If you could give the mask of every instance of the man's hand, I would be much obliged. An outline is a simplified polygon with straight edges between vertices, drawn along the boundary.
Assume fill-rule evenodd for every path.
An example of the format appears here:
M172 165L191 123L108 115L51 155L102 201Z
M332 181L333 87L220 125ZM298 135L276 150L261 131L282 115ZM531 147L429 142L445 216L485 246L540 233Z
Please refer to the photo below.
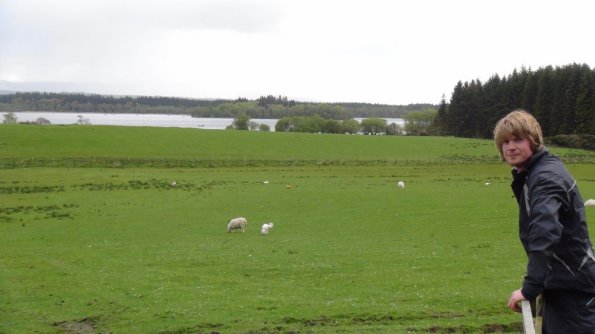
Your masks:
M509 299L508 303L508 307L514 311L517 312L522 312L519 302L526 299L523 295L520 288L517 290L513 291Z

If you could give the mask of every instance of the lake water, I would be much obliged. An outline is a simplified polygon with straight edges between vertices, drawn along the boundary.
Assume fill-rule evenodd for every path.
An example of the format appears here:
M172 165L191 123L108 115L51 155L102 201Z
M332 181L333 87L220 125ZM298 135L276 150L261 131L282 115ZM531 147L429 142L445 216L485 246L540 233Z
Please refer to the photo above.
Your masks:
M189 115L151 114L132 114L110 113L93 113L59 112L14 112L18 122L34 122L40 117L48 120L53 124L76 124L82 118L86 120L93 125L137 126L173 127L211 129L222 130L229 126L233 123L234 118L196 118ZM251 121L261 124L265 124L269 126L271 131L274 131L278 119L251 119ZM395 123L399 125L403 125L404 121L399 118L386 118L388 124ZM354 118L361 123L362 118Z

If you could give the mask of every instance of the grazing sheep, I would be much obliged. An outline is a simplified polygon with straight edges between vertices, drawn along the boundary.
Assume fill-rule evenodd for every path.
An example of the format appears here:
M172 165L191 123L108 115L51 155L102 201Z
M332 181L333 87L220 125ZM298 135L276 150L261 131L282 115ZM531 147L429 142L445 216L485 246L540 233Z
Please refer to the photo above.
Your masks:
M405 185L403 181L398 181L397 185L398 185L399 188L404 189L405 187Z
M273 223L266 223L262 225L261 230L261 234L264 235L268 235L270 229L273 228Z
M584 206L587 207L595 207L595 199L589 199L585 201Z
M238 217L230 220L227 227L227 232L231 232L232 230L236 230L241 229L243 233L244 231L245 233L245 228L247 224L247 220L246 219L242 217Z

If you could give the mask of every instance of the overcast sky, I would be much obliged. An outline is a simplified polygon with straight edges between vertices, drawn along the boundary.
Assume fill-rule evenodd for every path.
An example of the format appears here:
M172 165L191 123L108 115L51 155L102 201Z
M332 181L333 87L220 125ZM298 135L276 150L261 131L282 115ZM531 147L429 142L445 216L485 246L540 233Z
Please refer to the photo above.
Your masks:
M0 0L0 80L14 83L35 82L54 83L53 87L82 92L123 95L151 95L202 98L254 99L264 95L281 95L299 101L380 103L384 104L439 103L443 93L448 101L456 82L480 79L483 83L494 74L507 75L524 66L534 70L549 65L559 66L575 63L585 63L595 68L595 2L588 0L230 0Z

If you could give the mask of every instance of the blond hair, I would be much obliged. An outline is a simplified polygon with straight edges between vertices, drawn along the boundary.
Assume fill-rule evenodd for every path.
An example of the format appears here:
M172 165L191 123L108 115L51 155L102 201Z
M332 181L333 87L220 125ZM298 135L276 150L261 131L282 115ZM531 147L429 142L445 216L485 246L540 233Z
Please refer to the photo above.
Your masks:
M543 141L543 137L541 128L537 120L528 112L522 109L518 109L513 111L498 121L494 129L494 141L502 159L504 159L502 148L503 142L513 137L524 138L529 140L531 144L531 148L534 153L539 151L544 148Z

